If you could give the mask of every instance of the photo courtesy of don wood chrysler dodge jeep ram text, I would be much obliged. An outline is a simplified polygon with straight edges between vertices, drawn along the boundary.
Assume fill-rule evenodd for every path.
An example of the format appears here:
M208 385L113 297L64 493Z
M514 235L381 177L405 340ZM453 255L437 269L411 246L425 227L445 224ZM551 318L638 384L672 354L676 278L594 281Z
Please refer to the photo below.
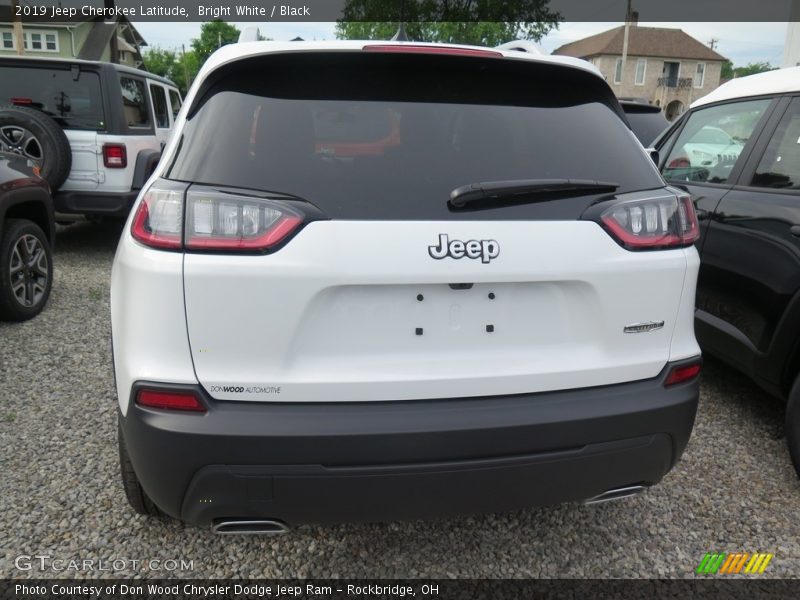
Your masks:
M512 509L568 501L598 501L631 495L659 481L676 464L689 438L697 408L700 353L693 331L698 226L690 197L665 183L650 158L634 137L610 88L592 65L575 59L457 46L352 41L324 43L239 43L219 49L204 66L186 99L161 162L136 201L113 265L111 302L121 464L127 497L135 510L212 526L218 533L279 532L296 523L399 519Z

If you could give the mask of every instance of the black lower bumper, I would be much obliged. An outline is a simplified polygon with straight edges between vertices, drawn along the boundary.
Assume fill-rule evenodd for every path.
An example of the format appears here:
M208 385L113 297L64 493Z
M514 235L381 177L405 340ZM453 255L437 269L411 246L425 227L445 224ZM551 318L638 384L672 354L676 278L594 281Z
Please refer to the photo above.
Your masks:
M70 214L97 215L119 217L127 217L140 191L135 191L114 193L102 192L60 191L54 195L54 204L56 212Z
M191 523L206 524L221 518L270 518L290 523L388 520L519 509L528 506L588 499L613 488L658 482L674 465L688 442L695 416L699 391L698 380L664 388L667 370L652 380L596 388L524 395L428 401L312 404L264 404L214 401L202 392L209 411L203 415L145 409L133 404L120 422L132 463L147 494L165 513Z

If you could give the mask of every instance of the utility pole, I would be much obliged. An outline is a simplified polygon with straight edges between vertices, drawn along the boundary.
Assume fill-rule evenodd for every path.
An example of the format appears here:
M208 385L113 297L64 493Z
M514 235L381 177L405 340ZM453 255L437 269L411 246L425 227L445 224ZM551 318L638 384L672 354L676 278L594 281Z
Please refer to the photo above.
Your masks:
M18 55L24 55L24 40L22 23L21 19L17 14L18 8L18 0L11 0L11 6L14 40L15 38L16 51Z
M185 44L182 44L181 49L182 47L182 59L184 75L186 89L188 93L190 83L189 80L188 69L186 61Z
M711 49L711 50L715 50L716 46L719 41L719 39L713 38L710 40L709 40L708 44Z
M623 45L622 55L621 72L620 80L622 81L624 77L626 63L628 50L630 24L631 20L631 0L627 0L627 6L625 18Z

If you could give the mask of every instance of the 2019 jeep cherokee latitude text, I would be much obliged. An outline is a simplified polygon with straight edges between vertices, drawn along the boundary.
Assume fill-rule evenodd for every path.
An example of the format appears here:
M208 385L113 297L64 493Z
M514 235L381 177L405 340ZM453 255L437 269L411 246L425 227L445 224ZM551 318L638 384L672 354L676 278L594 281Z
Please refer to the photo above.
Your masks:
M655 483L675 464L689 439L698 397L699 350L692 331L697 225L690 199L666 184L622 120L611 90L591 65L569 59L438 45L357 42L281 44L262 42L224 47L208 61L190 92L163 160L138 200L115 256L111 294L115 373L119 398L120 452L127 496L136 509L236 531L262 519L287 523L390 519L506 509L619 494Z

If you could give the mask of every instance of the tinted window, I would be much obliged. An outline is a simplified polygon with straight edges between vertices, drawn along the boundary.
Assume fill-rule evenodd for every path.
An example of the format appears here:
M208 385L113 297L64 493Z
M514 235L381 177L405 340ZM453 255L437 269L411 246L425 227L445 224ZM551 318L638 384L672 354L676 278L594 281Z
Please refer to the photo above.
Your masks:
M128 126L133 127L138 127L149 126L150 122L145 95L145 89L143 81L126 77L121 77L120 80L123 104L124 117Z
M593 84L595 78L568 87L562 69L541 73L538 86L518 86L519 76L479 68L480 82L457 69L484 66L468 59L435 63L442 69L417 59L415 68L387 68L371 57L371 62L354 60L353 69L344 68L341 57L336 68L306 68L298 79L296 67L285 71L273 67L268 78L253 77L249 70L224 79L202 94L204 101L189 113L181 147L168 176L180 180L289 193L310 200L331 217L396 219L465 217L449 213L445 204L452 189L472 182L538 178L573 178L619 182L621 191L656 188L663 185L610 103ZM519 207L481 212L481 218L521 217L532 209ZM533 69L490 58L497 69Z
M800 99L794 98L772 137L753 178L752 184L756 186L785 189L800 189Z
M150 91L153 103L155 114L156 126L160 128L169 128L170 124L167 103L166 94L164 88L160 86L150 84Z
M659 134L668 127L669 123L661 112L629 112L625 111L632 130L643 146L649 147Z
M169 90L169 96L173 118L173 119L177 118L178 113L180 110L182 104L181 100L180 95L177 91L173 90Z
M666 160L663 174L668 180L701 181L720 183L727 181L729 175L756 126L771 101L770 99L763 99L725 104L695 111L690 117Z
M62 70L53 68L15 67L0 66L0 104L13 103L38 109L55 119L62 127L76 129L102 130L106 128L99 78L95 72L78 71L77 81L69 69Z

